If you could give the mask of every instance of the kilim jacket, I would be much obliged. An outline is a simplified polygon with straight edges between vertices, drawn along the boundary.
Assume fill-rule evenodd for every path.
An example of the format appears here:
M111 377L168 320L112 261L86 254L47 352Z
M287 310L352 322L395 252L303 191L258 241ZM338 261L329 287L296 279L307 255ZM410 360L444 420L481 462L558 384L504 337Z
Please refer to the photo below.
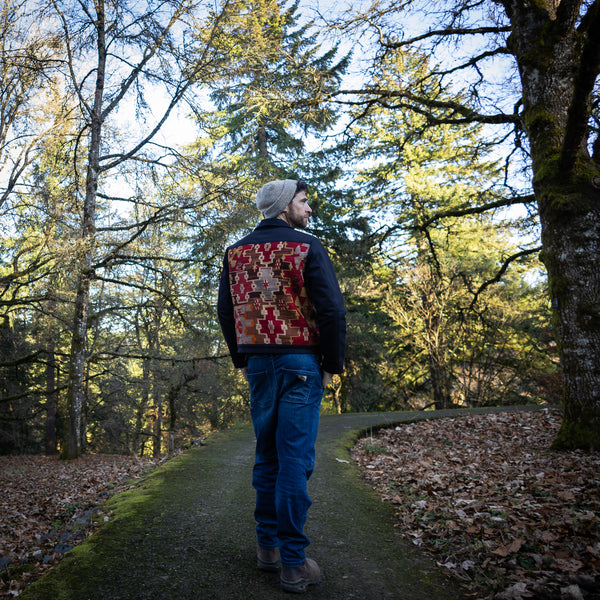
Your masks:
M293 228L281 219L272 218L261 221L254 231L228 248L224 257L218 297L218 317L234 365L240 369L247 364L248 355L254 353L312 353L320 356L322 369L331 373L341 373L343 368L346 327L346 310L333 266L325 249L320 241L311 235Z

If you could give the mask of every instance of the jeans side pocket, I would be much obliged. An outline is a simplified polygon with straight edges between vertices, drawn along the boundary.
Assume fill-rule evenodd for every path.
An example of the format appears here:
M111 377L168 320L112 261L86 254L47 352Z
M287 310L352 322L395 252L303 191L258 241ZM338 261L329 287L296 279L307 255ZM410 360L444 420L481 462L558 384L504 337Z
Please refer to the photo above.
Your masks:
M295 370L285 369L283 371L281 395L282 401L299 404L305 404L311 402L314 395L315 386L320 385L320 381L318 376L314 371L300 370Z

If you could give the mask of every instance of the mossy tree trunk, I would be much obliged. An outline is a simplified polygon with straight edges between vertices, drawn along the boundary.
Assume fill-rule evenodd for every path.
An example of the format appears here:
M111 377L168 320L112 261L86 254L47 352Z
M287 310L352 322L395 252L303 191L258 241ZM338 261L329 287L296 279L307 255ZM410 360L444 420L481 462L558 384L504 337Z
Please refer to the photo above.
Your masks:
M542 259L548 271L555 334L559 347L564 383L563 394L564 420L554 447L560 448L600 448L600 173L599 156L593 156L588 149L588 127L594 83L600 68L600 3L596 2L582 22L577 22L579 3L554 3L556 10L543 2L522 3L515 0L504 4L513 25L508 47L517 59L523 88L523 124L529 139L534 177L534 189L542 227Z
M56 418L57 418L57 392L56 377L57 369L56 365L55 344L54 340L50 339L47 343L46 381L46 391L47 395L46 406L45 435L45 451L46 455L51 456L55 455L57 451Z

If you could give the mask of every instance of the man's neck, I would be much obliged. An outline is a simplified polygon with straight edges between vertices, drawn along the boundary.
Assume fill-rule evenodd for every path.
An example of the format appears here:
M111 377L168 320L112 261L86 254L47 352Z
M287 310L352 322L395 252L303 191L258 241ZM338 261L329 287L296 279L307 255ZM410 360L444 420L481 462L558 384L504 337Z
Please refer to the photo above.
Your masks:
M293 224L290 222L286 213L282 212L277 218L284 221L285 222L291 227L294 228Z

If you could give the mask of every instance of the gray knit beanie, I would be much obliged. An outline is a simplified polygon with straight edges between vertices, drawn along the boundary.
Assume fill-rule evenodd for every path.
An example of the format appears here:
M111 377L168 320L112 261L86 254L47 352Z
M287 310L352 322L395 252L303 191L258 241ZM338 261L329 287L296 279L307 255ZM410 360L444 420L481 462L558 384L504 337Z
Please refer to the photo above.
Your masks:
M256 203L257 207L263 214L265 218L270 218L277 217L288 205L294 197L296 191L297 181L287 179L285 180L277 180L269 182L259 189L256 196Z

